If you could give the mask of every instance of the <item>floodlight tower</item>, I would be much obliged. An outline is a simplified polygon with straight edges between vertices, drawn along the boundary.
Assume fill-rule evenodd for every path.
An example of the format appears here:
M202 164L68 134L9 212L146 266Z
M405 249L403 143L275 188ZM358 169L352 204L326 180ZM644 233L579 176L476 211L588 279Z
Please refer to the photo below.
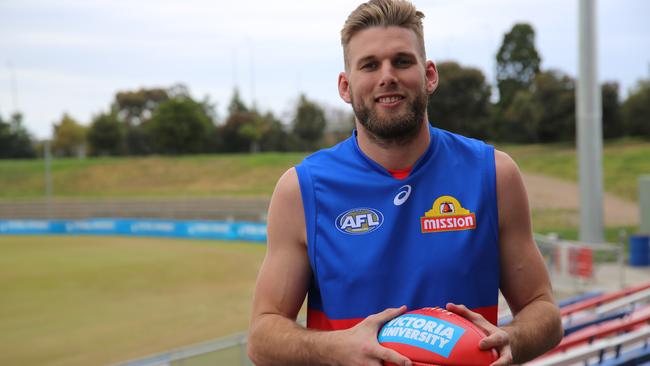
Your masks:
M580 221L579 238L581 242L596 243L604 242L603 227L603 189L602 166L602 110L601 93L597 77L596 26L596 0L579 0L579 75L576 92L577 130L577 142L579 162L580 200Z

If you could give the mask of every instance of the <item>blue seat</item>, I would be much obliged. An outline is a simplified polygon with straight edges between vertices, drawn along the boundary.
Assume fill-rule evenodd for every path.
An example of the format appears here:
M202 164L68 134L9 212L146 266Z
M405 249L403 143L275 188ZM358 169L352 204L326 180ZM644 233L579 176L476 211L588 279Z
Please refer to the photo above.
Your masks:
M622 353L618 357L606 359L596 365L600 366L639 366L643 365L650 364L650 347L647 342L645 346L632 350Z
M616 319L622 318L630 313L630 310L621 311L602 315L599 317L586 322L572 325L568 326L564 329L564 337L570 334L590 326L593 325L605 322Z

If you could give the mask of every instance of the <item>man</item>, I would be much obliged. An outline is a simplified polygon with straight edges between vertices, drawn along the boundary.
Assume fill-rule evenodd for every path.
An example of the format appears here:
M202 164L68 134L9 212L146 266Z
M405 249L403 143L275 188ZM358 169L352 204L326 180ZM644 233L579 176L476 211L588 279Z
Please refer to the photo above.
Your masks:
M412 365L406 357L377 344L377 331L387 321L409 309L440 305L471 320L489 334L480 343L482 349L496 348L500 356L494 365L506 365L528 361L554 346L561 337L560 319L544 264L533 240L527 198L518 168L508 156L483 143L430 127L426 114L427 96L437 88L438 76L434 63L425 59L421 14L409 2L398 0L370 0L351 13L342 30L345 67L338 80L340 97L354 108L357 129L352 137L334 147L312 155L280 177L270 204L268 224L268 249L256 286L249 340L249 355L257 365L381 365L384 360L400 365ZM511 324L498 329L496 323L499 288L505 296L515 317ZM294 322L307 292L308 296L307 330Z

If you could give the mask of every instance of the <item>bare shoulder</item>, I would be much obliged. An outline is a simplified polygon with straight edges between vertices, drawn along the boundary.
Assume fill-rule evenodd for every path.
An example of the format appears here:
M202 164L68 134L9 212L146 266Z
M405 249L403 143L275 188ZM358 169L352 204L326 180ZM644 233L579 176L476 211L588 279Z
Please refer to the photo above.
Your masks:
M514 178L515 179L521 175L520 171L515 161L506 153L502 151L495 149L494 155L495 157L495 162L497 177L497 185L500 181L504 183Z
M268 217L269 244L273 243L273 236L281 231L285 240L288 239L305 243L306 234L305 223L301 192L297 173L295 168L292 167L283 174L278 181L271 199Z
M528 199L522 176L518 167L514 160L506 153L495 149L496 182L497 188L497 197L500 227L503 229L505 225L517 223L519 226L524 220L525 227L530 228Z
M294 166L286 171L279 179L277 183L273 193L272 200L282 200L290 198L300 198L300 190L297 172Z

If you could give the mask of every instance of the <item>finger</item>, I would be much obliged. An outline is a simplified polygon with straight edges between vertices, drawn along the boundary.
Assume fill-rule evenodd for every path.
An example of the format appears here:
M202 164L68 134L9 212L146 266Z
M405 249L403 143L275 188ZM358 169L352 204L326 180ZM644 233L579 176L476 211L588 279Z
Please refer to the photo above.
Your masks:
M392 363L401 366L412 366L411 360L394 350L379 346L377 349L377 357L382 360L386 362Z
M481 315L468 309L465 305L458 305L453 303L449 303L445 306L447 310L455 313L469 320L476 325L482 329L486 334L491 334L500 329L488 321Z
M483 350L494 348L500 348L509 344L509 336L506 332L502 331L498 331L482 339L479 343L479 348Z
M470 317L472 312L464 305L460 304L451 303L447 303L446 306L446 310L450 311L467 318Z
M406 311L406 306L402 305L401 307L397 308L388 308L381 312L370 316L367 318L378 324L383 324L396 317L400 315Z
M505 348L498 359L489 366L508 366L513 364L513 360L512 355L509 348Z
M477 313L470 310L464 305L460 304L449 303L445 306L447 310L453 312L466 318L471 320L474 318L480 317L480 314Z

